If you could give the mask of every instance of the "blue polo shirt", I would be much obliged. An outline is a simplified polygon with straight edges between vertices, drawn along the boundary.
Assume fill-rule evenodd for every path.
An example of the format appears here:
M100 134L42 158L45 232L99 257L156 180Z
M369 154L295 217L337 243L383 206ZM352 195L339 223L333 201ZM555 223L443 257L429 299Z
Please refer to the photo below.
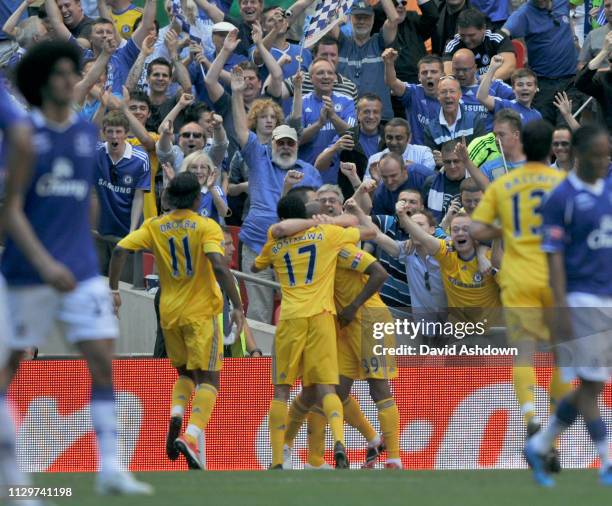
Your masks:
M426 179L435 172L420 164L413 163L408 168L408 178L400 187L392 191L386 188L384 184L380 185L375 191L372 198L373 204L371 215L384 214L391 215L395 214L395 208L399 194L408 189L415 189L422 192Z
M114 165L108 154L107 143L100 143L97 148L96 159L96 188L100 204L100 217L98 231L101 235L111 235L119 237L123 237L129 233L131 218L131 212L135 191L139 189L149 191L151 187L149 157L143 149L126 143L124 156Z
M477 98L477 94L480 84L477 78L477 83L470 86L462 87L462 103L465 110L470 111L474 113L485 121L485 129L492 132L493 124L493 115L489 111ZM496 79L492 81L489 93L491 96L498 97L509 100L515 99L515 95L511 87L500 80Z
M199 207L198 212L201 216L210 218L219 223L220 221L219 214L214 202L212 194L205 186L201 190L201 199ZM215 188L227 206L227 197L220 186L215 185Z
M249 168L249 184L250 208L241 228L240 238L243 243L259 254L266 241L267 231L270 226L278 221L276 210L277 204L281 197L282 189L287 170L282 169L272 162L271 147L261 144L254 133L250 131L247 143L240 151L243 158ZM323 184L319 172L310 164L298 159L293 169L304 173L304 177L298 186L311 186L318 188Z
M488 178L491 183L493 181L505 174L505 169L502 158L500 155L499 157L489 161L483 164L480 168L481 172ZM511 171L526 164L526 160L517 162L511 162L507 161L506 164L508 171Z
M383 109L382 116L383 120L389 120L394 117L389 89L386 85L384 79L384 66L381 55L386 47L382 33L376 33L362 46L357 45L353 38L340 33L339 40L339 54L337 72L348 78L356 84L360 96L366 93L373 93L379 96L383 103Z
M542 119L541 113L537 110L533 108L528 108L521 104L515 99L513 100L509 100L497 97L494 97L495 103L495 107L493 113L494 114L503 109L508 108L515 110L520 114L523 126L532 121Z
M308 144L302 144L299 149L299 158L304 161L310 164L314 163L319 154L330 146L337 140L339 136L332 122L328 121L318 132ZM303 97L302 116L302 122L304 129L317 121L320 115L323 104L322 99L313 92L307 94ZM354 102L351 98L336 93L332 93L332 102L337 115L351 127L355 126L356 120L356 116ZM339 165L337 156L328 170L321 173L324 183L336 184L337 182Z
M503 28L507 30L513 38L524 38L527 45L529 65L538 77L555 78L575 75L578 55L574 42L574 37L570 22L570 8L568 0L552 0L552 10L540 9L530 1L524 4L511 14Z
M406 116L410 124L412 135L411 143L420 145L424 145L424 132L426 127L433 118L434 122L438 117L440 109L440 104L438 100L430 97L425 94L423 86L419 85L406 83L405 93L400 97L400 99L405 108Z

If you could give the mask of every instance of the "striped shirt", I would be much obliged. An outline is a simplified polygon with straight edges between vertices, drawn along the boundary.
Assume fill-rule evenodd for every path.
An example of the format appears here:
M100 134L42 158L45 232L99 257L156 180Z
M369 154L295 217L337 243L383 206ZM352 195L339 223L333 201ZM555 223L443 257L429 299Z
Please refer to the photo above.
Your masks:
M494 32L490 30L486 30L483 40L476 48L470 49L474 54L479 76L485 74L489 67L492 57L498 54L505 52L515 53L513 45L509 37L503 34ZM446 44L444 52L444 59L449 61L458 50L466 47L458 33Z

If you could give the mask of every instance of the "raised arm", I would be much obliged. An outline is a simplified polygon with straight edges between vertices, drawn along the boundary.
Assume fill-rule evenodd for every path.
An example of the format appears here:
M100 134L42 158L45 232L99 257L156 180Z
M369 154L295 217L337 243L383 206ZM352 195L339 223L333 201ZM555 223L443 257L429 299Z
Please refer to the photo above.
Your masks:
M149 152L155 150L155 140L150 136L145 127L134 115L129 108L129 103L130 97L128 89L124 85L123 90L123 99L121 102L121 109L128 119L130 131L141 143L144 149Z
M454 150L456 154L464 164L471 177L472 177L483 192L490 183L487 177L472 161L469 157L465 138L462 138L461 142L456 145Z
M195 2L206 14L214 23L218 23L224 21L224 14L222 10L218 8L215 4L206 0L195 0Z
M497 56L503 57L503 65L497 70L496 74L496 78L504 81L509 80L512 74L516 69L516 55L510 51L500 52Z
M17 26L21 20L22 14L26 11L28 7L37 0L24 0L11 15L6 21L2 28L4 32L13 38L16 38L18 31Z
M496 73L504 64L504 58L500 55L495 55L492 59L488 70L482 78L477 93L477 98L489 111L493 111L495 108L495 102L494 97L489 94L491 85Z
M392 91L395 96L400 97L404 95L405 91L405 83L397 78L395 67L395 62L398 56L398 52L392 48L388 48L383 51L382 56L385 72L385 83Z
M56 0L46 0L45 5L45 10L53 31L55 34L55 38L62 40L68 40L73 36L65 25L64 25L61 13L57 5Z
M422 244L425 248L428 254L433 255L437 254L440 249L440 241L436 238L425 231L418 224L412 220L408 214L408 210L404 202L398 202L396 206L396 212L399 219L399 222L403 229L407 231L413 239Z
M194 102L195 99L194 96L188 93L182 93L179 99L176 104L165 117L160 124L158 131L159 135L163 135L162 131L164 124L168 121L173 123L182 111Z
M116 48L116 43L114 39L112 39L104 42L102 52L86 74L83 77L74 87L74 103L82 104L90 90L106 70L109 61Z
M382 34L386 45L390 45L394 42L397 35L399 16L396 10L393 0L380 0L380 2L387 18L382 27Z
M269 73L270 79L267 89L269 94L274 97L280 97L282 94L283 79L284 75L281 67L263 43L263 38L262 29L259 23L257 22L253 24L252 35L253 40L259 52L261 58Z
M221 167L226 154L229 143L226 131L223 125L223 117L215 113L213 113L211 122L213 133L213 141L208 153L215 167Z
M168 51L170 57L170 61L172 61L174 70L173 74L176 80L182 88L184 93L191 93L192 89L192 84L187 70L179 58L178 45L178 34L172 29L166 32L164 39L164 43Z
M145 38L155 27L154 22L156 14L156 4L155 0L145 0L145 4L142 18L140 24L133 34L132 39L138 48L141 48Z
M557 93L555 97L554 104L572 131L572 132L576 130L580 127L580 123L575 119L572 113L572 100L569 99L566 92L564 91L560 93Z
M237 140L241 148L244 148L248 141L249 133L243 95L245 85L243 73L241 69L235 66L232 73L232 79L231 83L232 95L231 99L232 103L232 112L234 123L234 128Z
M144 40L139 54L126 79L125 85L130 92L135 90L138 85L141 76L144 70L146 60L153 52L156 40L155 34L149 34Z
M238 38L238 31L234 30L227 35L221 50L211 65L205 77L205 83L211 102L216 103L223 95L225 91L219 80L220 74L223 69L225 64L240 42Z

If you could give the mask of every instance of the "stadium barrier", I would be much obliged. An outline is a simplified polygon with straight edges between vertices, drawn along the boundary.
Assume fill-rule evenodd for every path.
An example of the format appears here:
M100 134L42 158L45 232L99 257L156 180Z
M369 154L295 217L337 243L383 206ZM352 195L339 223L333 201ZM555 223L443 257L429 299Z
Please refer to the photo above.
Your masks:
M400 414L402 461L408 469L472 469L525 467L521 452L524 436L523 424L511 383L511 370L508 360L498 359L485 366L466 357L414 359L400 359L399 377L391 383ZM9 391L18 425L17 451L20 467L27 471L73 472L96 470L95 441L88 408L90 392L88 372L82 360L34 360L23 364ZM270 358L254 359L229 359L225 361L218 400L206 433L206 461L209 470L264 470L271 461L267 416L272 390L269 380ZM177 375L167 360L145 359L122 359L114 361L114 375L117 395L121 462L134 471L186 470L185 461L170 462L165 455L165 438L169 414L171 387ZM561 438L560 446L562 466L576 468L594 466L596 454L583 425L580 421ZM541 357L537 371L539 386L536 393L539 413L547 412L546 387L551 372L548 357ZM354 466L364 461L366 441L352 428L347 428L346 439L349 457ZM367 384L357 381L353 391L370 421L379 429L375 406L368 396ZM306 430L303 426L295 443L294 468L301 468L306 459ZM602 404L605 422L612 423L612 389L608 386L604 393ZM327 432L327 461L331 462L331 438ZM299 392L299 386L292 390L292 396Z

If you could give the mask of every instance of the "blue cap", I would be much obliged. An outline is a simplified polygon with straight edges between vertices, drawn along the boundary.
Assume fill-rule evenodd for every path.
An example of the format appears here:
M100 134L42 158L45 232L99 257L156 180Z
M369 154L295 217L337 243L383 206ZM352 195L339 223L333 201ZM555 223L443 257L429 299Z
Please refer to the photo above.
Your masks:
M363 0L356 0L353 4L350 10L350 15L359 14L374 15L374 11L371 5Z

